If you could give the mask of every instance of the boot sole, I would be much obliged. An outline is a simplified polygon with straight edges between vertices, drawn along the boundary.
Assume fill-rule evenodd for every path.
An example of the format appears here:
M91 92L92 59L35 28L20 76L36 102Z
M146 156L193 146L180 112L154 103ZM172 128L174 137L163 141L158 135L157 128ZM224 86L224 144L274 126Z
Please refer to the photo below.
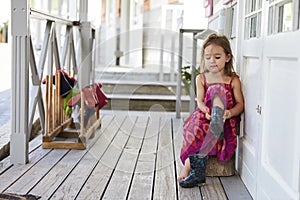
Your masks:
M199 187L207 185L205 184L207 183L203 183L196 185Z
M201 184L197 184L193 186L184 186L183 184L183 186L179 184L179 186L181 186L183 188L188 188L199 187L204 186L207 184L205 183L199 183Z

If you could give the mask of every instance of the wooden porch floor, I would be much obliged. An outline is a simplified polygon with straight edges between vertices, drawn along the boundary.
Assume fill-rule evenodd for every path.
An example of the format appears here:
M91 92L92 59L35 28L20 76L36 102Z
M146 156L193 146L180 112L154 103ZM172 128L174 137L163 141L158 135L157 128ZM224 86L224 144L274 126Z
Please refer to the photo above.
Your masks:
M184 189L179 187L176 178L182 166L179 155L182 139L182 119L176 119L174 113L160 112L102 111L102 127L97 130L94 138L89 140L87 150L43 149L41 145L41 136L38 137L30 143L29 163L25 165L11 165L8 157L0 162L0 192L37 195L43 197L40 199L62 199L66 200L73 199L155 199L169 200L180 199L206 199L210 200L221 199L231 199L235 200L252 199L244 185L238 176L226 177L208 177L206 186Z

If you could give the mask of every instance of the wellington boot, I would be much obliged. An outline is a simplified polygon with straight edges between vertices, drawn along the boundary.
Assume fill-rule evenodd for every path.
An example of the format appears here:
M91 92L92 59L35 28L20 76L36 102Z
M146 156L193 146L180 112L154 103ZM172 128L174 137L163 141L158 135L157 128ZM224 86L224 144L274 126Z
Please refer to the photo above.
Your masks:
M192 188L192 187L204 185L206 182L205 172L208 159L209 158L205 155L197 154L193 154L189 156L190 161L190 165L191 169L189 176L179 182L179 185L184 188Z
M221 137L221 133L223 132L224 123L223 121L224 109L223 109L218 106L213 106L211 114L212 118L210 122L210 130L213 134L216 139L223 139L223 133Z

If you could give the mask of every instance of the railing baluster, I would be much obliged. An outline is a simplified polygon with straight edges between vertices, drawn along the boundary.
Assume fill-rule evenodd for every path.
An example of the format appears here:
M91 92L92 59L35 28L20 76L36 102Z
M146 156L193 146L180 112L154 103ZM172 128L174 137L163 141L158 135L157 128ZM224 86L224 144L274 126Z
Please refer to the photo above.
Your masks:
M70 38L70 31L72 30L71 27L72 26L67 26L66 29L66 31L64 39L64 43L61 53L62 51L61 56L61 66L64 66L66 61L67 53L69 48Z
M61 60L60 58L58 45L57 43L56 28L54 28L52 29L53 45L53 52L55 64L55 66L58 71L59 68L60 70L62 66L61 65Z
M40 72L39 75L40 73L40 79L42 79L44 66L46 61L47 56L47 52L50 39L52 24L54 24L50 21L47 21L46 28L45 27L45 32L42 48L41 55L40 55L38 68Z

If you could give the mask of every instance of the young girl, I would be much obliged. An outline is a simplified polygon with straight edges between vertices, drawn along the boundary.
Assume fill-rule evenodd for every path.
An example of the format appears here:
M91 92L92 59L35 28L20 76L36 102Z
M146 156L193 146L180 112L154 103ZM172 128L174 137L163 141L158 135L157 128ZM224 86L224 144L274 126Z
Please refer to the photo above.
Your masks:
M184 167L178 178L179 185L183 187L194 187L205 183L205 172L207 161L207 155L212 156L217 156L218 160L222 162L226 162L232 157L235 152L237 144L237 127L240 121L240 115L243 111L244 107L244 100L241 88L241 84L239 78L234 71L233 66L233 56L229 41L226 37L215 34L211 34L204 42L201 54L201 63L204 68L204 72L200 74L196 77L197 107L195 111L185 120L183 127L183 134L184 138L180 157Z

